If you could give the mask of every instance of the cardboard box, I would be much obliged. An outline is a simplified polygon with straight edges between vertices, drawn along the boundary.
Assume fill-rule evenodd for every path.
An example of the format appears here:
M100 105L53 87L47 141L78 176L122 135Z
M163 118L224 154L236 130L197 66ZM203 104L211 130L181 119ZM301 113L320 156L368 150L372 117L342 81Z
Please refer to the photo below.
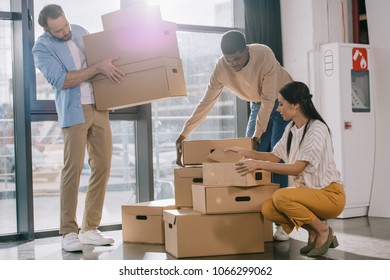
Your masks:
M114 29L125 26L134 26L141 27L147 25L153 24L157 24L162 21L160 9L159 5L149 5L138 3L120 9L116 11L105 14L101 16L104 31Z
M180 208L181 207L193 207L192 198L192 185L196 183L200 185L203 181L202 172L202 166L195 166L193 167L182 167L174 169L174 181L175 199L176 207Z
M266 219L265 218L262 214L260 214L263 221L263 225L264 229L263 233L264 235L264 242L273 242L273 222L270 221Z
M154 101L173 97L186 96L187 94L181 60L173 58L159 58L138 63L128 64L120 67L126 74L124 80L119 84L111 83L105 76L100 76L92 80L96 106L97 110L117 109L149 103Z
M263 202L271 198L273 193L280 187L276 183L267 185L251 187L220 187L200 185L194 186L192 187L193 209L205 214L237 213L254 212L260 213Z
M235 146L238 146L249 149L252 149L252 142L251 138L231 138L229 139L205 140L187 140L183 141L182 145L183 153L183 161L182 161L184 165L199 165L209 161L208 157L214 150L219 149L223 149Z
M267 185L271 183L271 174L269 171L261 170L254 171L247 174L243 176L236 171L236 163L228 163L203 163L202 167L203 169L203 181L204 185L211 186L222 186L220 187L234 186L245 187L263 185Z
M165 225L165 248L167 252L177 258L199 257L206 256L257 253L264 252L263 227L263 221L258 213L221 214L219 215L205 215L190 209L184 209L180 210L164 210L163 217Z
M145 243L154 244L164 244L165 242L164 232L163 211L165 209L175 209L175 203L174 199L167 199L126 205L122 205L122 230L123 242Z
M238 153L230 151L225 151L221 149L217 149L210 153L207 158L211 162L237 162L245 158L244 156Z
M126 26L115 29L90 34L83 37L86 53L87 64L90 65L100 62L106 59L120 57L113 63L117 66L120 66L161 57L167 57L180 58L176 35L177 25L172 22L163 21L159 24L138 28Z

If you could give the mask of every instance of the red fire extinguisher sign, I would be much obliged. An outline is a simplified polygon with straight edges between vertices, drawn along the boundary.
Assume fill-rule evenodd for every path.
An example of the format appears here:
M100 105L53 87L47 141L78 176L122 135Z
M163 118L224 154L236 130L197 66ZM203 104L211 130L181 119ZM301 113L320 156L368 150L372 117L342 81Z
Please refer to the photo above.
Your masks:
M360 71L367 70L368 68L368 62L367 49L365 48L353 48L352 51L352 66L353 70Z

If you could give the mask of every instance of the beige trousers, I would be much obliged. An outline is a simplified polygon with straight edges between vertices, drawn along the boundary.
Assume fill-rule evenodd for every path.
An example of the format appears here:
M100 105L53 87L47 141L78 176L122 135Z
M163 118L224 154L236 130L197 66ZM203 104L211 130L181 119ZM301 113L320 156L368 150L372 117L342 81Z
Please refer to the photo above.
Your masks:
M318 219L323 220L335 218L344 210L346 198L343 186L337 183L331 183L330 185L322 189L316 189L303 187L278 189L273 195L272 198L264 202L262 206L262 214L269 220L277 224L281 225L286 233L291 233L295 226L297 229L305 224L309 224L318 218Z
M82 231L92 230L97 229L101 222L103 206L107 184L109 178L112 153L112 136L109 119L108 111L97 111L94 105L83 105L83 110L85 119L85 123L65 128L62 129L64 140L64 166L61 173L60 194L60 205L61 209L60 218L60 234L66 234L72 232L78 232L79 225L77 224L76 214L78 199L78 192L81 174L84 164L85 151L87 148L88 157L88 161L91 168L91 174L88 185L85 200L85 206L81 228Z

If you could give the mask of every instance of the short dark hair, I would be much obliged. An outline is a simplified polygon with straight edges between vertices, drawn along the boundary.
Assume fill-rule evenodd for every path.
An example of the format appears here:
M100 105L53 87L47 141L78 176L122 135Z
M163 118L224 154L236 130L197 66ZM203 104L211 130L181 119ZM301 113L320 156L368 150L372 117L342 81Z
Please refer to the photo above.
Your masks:
M47 24L48 18L55 19L65 14L61 6L55 4L51 4L44 7L39 14L38 22L41 27L46 28L47 26Z
M223 34L221 41L221 48L222 52L224 55L228 55L236 53L238 51L243 51L246 47L246 40L244 34L239 31L235 30L231 30Z

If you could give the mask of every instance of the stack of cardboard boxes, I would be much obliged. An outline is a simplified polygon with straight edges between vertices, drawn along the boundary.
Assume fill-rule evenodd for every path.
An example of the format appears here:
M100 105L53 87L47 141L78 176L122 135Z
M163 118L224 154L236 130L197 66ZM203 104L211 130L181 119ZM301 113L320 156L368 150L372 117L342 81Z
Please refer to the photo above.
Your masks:
M234 138L230 139L210 140L199 140L183 141L183 151L182 160L184 167L174 169L175 204L179 208L193 208L192 197L192 185L198 183L203 183L203 162L210 162L209 155L216 150L220 150L234 146L238 146L250 149L252 148L251 139L247 138Z
M272 223L264 219L260 212L262 203L271 196L279 186L271 183L271 173L261 170L242 176L235 171L235 163L243 158L237 153L223 151L226 147L239 146L250 149L252 145L250 138L239 138L240 139L205 140L183 141L183 163L187 166L174 169L175 199L148 202L129 205L122 205L122 221L123 241L128 242L159 244L165 244L166 251L177 258L199 257L221 255L256 253L264 252L264 242L272 241Z
M149 103L155 100L187 95L183 69L180 57L176 35L177 27L175 23L162 20L159 6L142 4L134 4L126 8L102 16L103 27L104 31L84 36L84 43L86 50L86 58L89 66L107 59L116 58L114 64L125 73L125 79L119 84L115 84L103 75L96 76L92 81L97 110L117 109Z
M166 224L163 219L163 213L165 210L184 209L190 210L193 208L192 189L192 185L203 182L201 163L208 160L209 153L216 149L221 149L233 146L251 147L251 143L250 139L241 139L205 140L184 141L184 163L188 166L174 169L175 199L169 199L122 205L122 237L124 242L151 244L165 244L165 232L164 228Z
M264 219L260 213L262 202L271 197L273 193L279 186L271 183L271 173L261 170L242 176L235 171L235 163L243 158L237 153L223 151L226 147L239 146L250 149L252 145L250 138L240 138L238 139L183 141L183 163L188 166L175 169L175 200L177 209L163 210L163 219L165 223L165 247L167 252L178 258L221 255L255 253L264 252L264 242L272 241L272 223ZM191 179L191 174L196 176Z

